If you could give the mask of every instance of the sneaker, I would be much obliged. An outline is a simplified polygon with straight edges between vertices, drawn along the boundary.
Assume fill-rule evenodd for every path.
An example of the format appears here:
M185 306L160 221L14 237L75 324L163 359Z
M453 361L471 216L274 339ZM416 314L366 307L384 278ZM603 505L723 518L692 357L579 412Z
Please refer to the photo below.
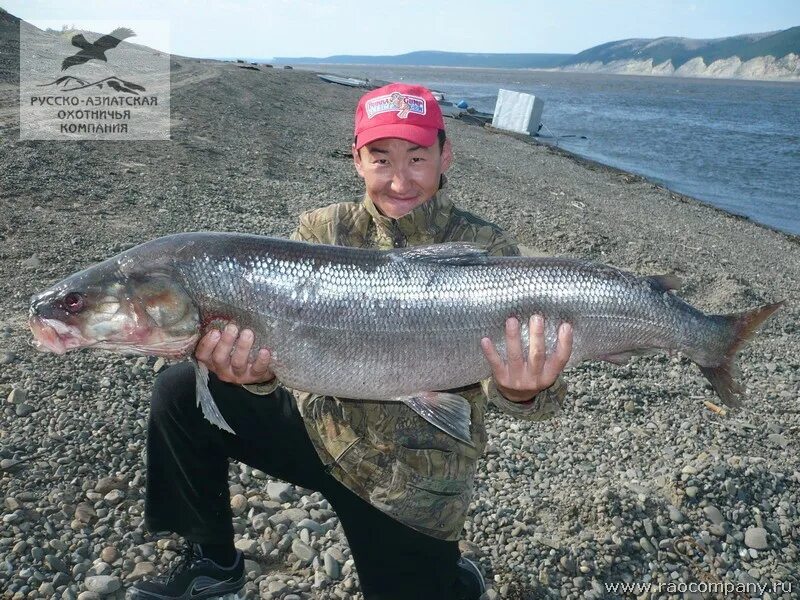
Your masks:
M187 543L183 555L166 576L159 577L145 581L136 582L127 592L126 598L133 600L199 600L219 597L238 592L245 585L244 560L242 552L237 550L236 559L231 567L225 568L208 558L203 557L199 545Z
M458 578L459 592L459 600L478 600L486 590L486 586L485 581L477 565L472 561L461 556L456 563L459 568Z

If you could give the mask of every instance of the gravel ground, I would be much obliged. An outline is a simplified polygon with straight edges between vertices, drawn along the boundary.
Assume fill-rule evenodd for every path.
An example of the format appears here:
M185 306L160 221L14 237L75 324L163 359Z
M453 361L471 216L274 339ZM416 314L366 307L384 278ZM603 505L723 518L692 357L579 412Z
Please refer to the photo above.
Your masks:
M560 416L544 423L521 423L492 409L487 418L491 444L481 464L462 546L480 565L492 586L487 598L690 598L735 596L683 594L676 585L703 582L783 584L758 598L800 598L800 466L796 457L800 436L800 365L797 336L800 260L798 240L710 208L643 179L579 159L539 144L456 122L447 122L457 158L449 182L455 202L507 228L522 243L538 251L595 259L644 274L676 272L686 281L680 295L707 311L730 312L785 298L789 305L772 318L739 358L750 397L744 409L721 416L703 406L716 398L696 368L682 357L643 357L622 368L595 362L569 371L569 402ZM80 268L158 235L201 229L289 235L301 210L359 197L362 188L349 159L350 123L359 92L320 82L313 74L275 69L245 70L230 64L174 58L171 142L18 142L12 80L0 79L0 281L0 494L3 498L0 543L0 586L7 598L120 598L129 582L163 569L176 558L178 539L157 539L143 529L145 427L152 381L164 361L82 352L58 358L33 351L25 322L29 295ZM347 543L334 512L319 494L269 479L265 474L234 462L229 473L238 545L249 556L248 598L362 598ZM661 590L626 592L605 585L623 583L663 583Z

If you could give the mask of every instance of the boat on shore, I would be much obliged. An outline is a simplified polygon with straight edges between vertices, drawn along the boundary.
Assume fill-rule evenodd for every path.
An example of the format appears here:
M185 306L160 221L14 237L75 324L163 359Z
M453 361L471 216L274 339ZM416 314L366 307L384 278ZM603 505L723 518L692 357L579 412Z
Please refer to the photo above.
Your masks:
M353 77L344 77L331 74L321 73L317 73L317 76L324 81L331 83L370 90L379 88L389 84L391 82L380 80L374 80L367 78L362 79ZM437 90L430 90L434 97L440 104L445 101L445 93Z
M324 74L318 73L317 76L324 81L350 87L369 89L375 89L385 84L377 80L362 79L351 77L345 77L329 74Z

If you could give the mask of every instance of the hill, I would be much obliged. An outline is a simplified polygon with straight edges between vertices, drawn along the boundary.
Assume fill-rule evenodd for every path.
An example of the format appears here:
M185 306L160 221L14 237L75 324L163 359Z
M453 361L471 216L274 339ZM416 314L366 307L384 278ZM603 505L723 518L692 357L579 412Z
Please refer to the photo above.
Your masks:
M642 60L651 59L655 65L670 61L675 69L695 58L702 58L707 65L719 60L736 57L743 61L767 55L780 58L792 53L800 55L800 26L781 31L753 34L707 40L675 37L665 37L653 39L629 39L610 42L587 49L573 56L562 64L566 65L597 62L608 63L619 60Z
M336 55L323 58L317 57L276 57L275 61L281 63L306 64L370 64L416 66L434 66L484 68L552 68L563 64L574 55L568 54L506 53L473 53L430 51L417 51L399 55L387 56L361 55Z
M587 49L569 58L560 66L565 69L630 74L726 77L749 79L800 79L800 26L780 31L750 34L714 39L698 39L674 37L665 37L653 39L627 39L610 42Z

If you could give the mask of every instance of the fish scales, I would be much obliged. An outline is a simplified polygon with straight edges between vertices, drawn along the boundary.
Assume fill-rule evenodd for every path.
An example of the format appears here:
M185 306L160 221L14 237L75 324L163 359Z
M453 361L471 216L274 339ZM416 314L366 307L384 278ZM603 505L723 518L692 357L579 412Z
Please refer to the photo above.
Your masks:
M306 245L281 243L280 251L272 247L249 252L220 246L215 254L206 253L186 263L184 285L211 312L234 308L229 317L257 331L257 343L271 348L278 378L291 387L325 389L328 394L351 398L389 399L420 391L461 387L491 374L480 348L480 339L487 336L504 349L504 324L509 315L525 320L533 313L545 314L548 345L554 347L559 322L572 322L575 332L571 365L597 354L617 354L637 343L646 347L683 347L687 337L680 322L697 311L674 296L658 290L641 278L578 261L562 259L482 257L473 264L450 264L427 260L398 258L404 255L326 246L312 253ZM407 373L425 373L410 381Z

